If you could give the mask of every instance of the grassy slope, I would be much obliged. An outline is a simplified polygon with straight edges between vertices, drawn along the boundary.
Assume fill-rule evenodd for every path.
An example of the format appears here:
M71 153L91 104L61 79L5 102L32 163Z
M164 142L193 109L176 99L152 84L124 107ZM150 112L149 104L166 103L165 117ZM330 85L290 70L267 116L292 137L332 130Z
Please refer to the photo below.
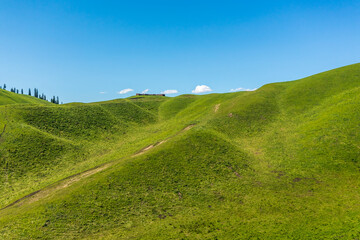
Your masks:
M43 104L47 104L49 105L52 104L47 101L38 99L39 98L32 97L27 95L17 94L1 89L0 90L0 105L15 104L24 103Z
M9 181L0 187L10 195L1 197L2 206L21 196L17 192L24 194L69 175L107 161L121 158L114 167L89 177L36 202L11 207L0 212L0 234L8 239L49 238L93 238L194 239L285 239L355 239L360 237L359 177L360 157L360 94L360 65L356 64L292 82L269 84L254 92L192 96L185 95L174 98L148 98L120 100L85 105L81 104L57 107L36 106L32 107L6 107L11 127L2 138L2 161L8 172L12 171ZM137 157L128 156L145 146L171 136L188 124L196 124L195 128L180 134L145 154ZM42 149L33 144L33 133L37 143L44 143ZM11 149L19 150L19 146L23 146L21 153L14 154ZM30 161L24 162L24 156L32 156ZM44 151L45 157L32 151ZM218 111L213 111L218 103ZM33 149L26 153L25 148ZM24 173L31 177L23 178Z

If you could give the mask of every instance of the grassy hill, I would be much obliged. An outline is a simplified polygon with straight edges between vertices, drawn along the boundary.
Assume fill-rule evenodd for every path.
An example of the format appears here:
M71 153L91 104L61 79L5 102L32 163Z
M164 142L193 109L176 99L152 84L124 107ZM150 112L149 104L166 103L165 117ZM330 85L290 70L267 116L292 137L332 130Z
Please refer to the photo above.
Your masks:
M134 97L98 103L57 105L49 104L3 104L0 108L1 129L5 129L0 138L0 193L0 235L5 239L298 239L356 239L360 238L360 140L360 63L290 82L268 84L253 92L200 95L184 95L173 98L159 97Z
M0 90L0 105L15 104L23 103L42 104L51 104L47 101L43 100L27 95L18 94L1 89Z

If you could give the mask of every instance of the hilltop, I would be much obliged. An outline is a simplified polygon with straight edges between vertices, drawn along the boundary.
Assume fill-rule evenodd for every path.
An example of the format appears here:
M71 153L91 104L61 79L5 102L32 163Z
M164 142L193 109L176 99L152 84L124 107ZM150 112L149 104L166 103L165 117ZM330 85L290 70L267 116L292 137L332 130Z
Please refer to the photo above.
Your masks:
M356 239L360 237L360 191L360 132L360 64L355 64L294 81L268 84L255 91L204 95L184 95L172 98L153 96L134 97L103 102L55 105L32 97L16 95L0 90L0 129L4 131L0 138L0 167L2 171L0 181L0 235L5 239L131 239Z
M1 89L0 90L0 105L16 104L23 103L43 104L49 104L49 102L33 97L28 95L18 94L8 91Z

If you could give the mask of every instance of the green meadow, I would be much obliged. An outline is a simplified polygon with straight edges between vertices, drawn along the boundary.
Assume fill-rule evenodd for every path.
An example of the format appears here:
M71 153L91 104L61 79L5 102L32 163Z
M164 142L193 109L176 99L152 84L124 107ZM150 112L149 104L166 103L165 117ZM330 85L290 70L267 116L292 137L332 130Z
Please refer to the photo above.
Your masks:
M254 91L203 95L183 95L176 97L140 96L86 104L76 103L57 105L33 97L0 90L0 239L360 239L360 64L354 64L294 81L268 84Z

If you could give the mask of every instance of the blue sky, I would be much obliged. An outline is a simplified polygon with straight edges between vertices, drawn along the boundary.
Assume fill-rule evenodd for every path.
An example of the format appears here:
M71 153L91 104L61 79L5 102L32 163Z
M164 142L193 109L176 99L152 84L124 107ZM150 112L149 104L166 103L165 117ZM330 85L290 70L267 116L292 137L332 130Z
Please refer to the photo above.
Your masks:
M200 94L205 90L220 93L238 89L255 89L267 83L293 80L338 67L359 62L360 50L360 1L290 1L210 1L183 0L175 1L110 1L74 0L53 1L49 0L35 1L0 0L0 84L6 83L8 87L27 88L37 87L49 96L56 95L64 102L91 102L126 97L149 88L148 93L159 93L168 90L176 90L171 96L195 92Z

